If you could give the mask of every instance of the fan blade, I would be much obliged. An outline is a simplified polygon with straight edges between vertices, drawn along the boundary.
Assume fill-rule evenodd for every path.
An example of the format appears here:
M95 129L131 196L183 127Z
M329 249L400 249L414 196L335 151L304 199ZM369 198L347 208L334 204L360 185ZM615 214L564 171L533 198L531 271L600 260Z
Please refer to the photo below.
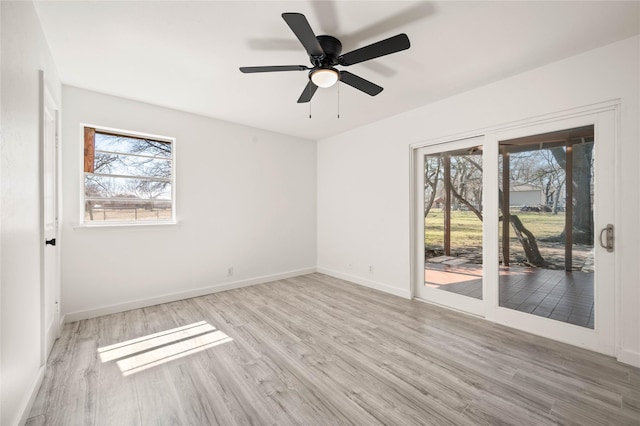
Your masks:
M310 56L317 57L324 56L324 52L305 16L299 13L283 13L282 16L285 21L294 33Z
M311 99L315 93L318 88L313 82L309 81L299 98L297 102L298 103L305 103L310 102Z
M311 69L307 67L302 65L285 65L283 66L267 66L245 67L241 67L239 68L241 72L246 73L275 72L280 71L302 71Z
M351 73L347 71L340 71L340 81L372 96L379 94L383 89L383 88L363 78Z
M408 49L410 45L409 39L407 35L403 33L369 45L342 55L338 59L339 64L346 66L355 64Z

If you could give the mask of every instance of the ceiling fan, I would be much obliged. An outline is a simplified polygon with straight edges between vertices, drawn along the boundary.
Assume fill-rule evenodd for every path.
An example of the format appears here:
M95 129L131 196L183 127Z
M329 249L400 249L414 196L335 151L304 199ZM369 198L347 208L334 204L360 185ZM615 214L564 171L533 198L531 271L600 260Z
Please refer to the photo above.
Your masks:
M410 45L408 36L403 33L355 50L345 54L341 54L342 47L341 43L337 38L327 35L315 35L304 15L300 13L283 13L282 16L308 53L312 68L304 65L293 65L240 67L240 71L244 73L252 73L286 71L304 71L309 70L309 81L297 102L302 103L310 102L318 87L328 88L340 81L372 96L379 94L383 88L367 80L352 73L334 68L335 65L348 66L408 49Z

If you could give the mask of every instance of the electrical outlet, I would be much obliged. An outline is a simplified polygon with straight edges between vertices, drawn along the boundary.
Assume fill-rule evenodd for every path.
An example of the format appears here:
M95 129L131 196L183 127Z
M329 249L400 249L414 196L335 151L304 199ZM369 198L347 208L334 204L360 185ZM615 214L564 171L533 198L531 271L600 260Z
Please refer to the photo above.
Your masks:
M372 274L374 273L374 267L373 265L369 265L369 273Z
M233 266L229 266L227 269L227 276L230 277L234 275L234 268Z
M56 301L55 304L56 313L59 314L60 312L60 305L58 301Z

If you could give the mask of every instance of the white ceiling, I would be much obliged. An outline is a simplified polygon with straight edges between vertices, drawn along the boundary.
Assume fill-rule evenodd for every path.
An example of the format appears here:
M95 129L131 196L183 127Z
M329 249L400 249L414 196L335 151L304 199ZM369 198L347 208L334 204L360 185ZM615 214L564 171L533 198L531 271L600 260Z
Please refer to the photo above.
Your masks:
M63 83L70 85L305 138L317 140L570 56L640 33L640 2L558 2L513 2L289 1L147 1L139 2L79 1L63 2L36 2L36 8ZM330 34L340 39L346 52L403 32L409 36L411 43L409 50L348 67L350 71L385 88L377 97L372 97L343 84L327 89L319 89L310 104L296 104L298 97L307 83L307 73L298 71L242 75L237 67L265 65L309 65L308 56L280 15L284 12L304 13L316 34Z

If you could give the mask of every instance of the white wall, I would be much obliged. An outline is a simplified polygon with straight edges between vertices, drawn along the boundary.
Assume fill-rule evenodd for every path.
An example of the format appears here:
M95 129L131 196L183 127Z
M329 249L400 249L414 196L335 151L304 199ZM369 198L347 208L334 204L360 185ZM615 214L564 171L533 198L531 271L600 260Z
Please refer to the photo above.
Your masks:
M2 376L2 332L2 259L2 245L1 241L2 229L2 161L3 157L2 152L2 147L3 143L1 135L4 128L3 125L3 119L1 102L2 98L2 86L1 77L3 69L2 66L3 62L1 53L0 54L0 422L3 420L2 415L3 414L2 407L2 391L3 387ZM2 8L0 5L0 52L4 50L1 45L2 35Z
M620 360L640 366L640 289L638 285L640 249L638 245L640 200L639 187L640 131L638 122L640 95L640 37L634 37L483 87L408 112L319 142L318 149L318 270L406 297L410 296L410 243L409 144L430 140L619 98L622 102L621 113L619 169L624 200L618 200L617 249L621 286ZM373 274L369 270L369 265L373 265Z
M314 142L70 87L63 86L63 140L62 153L64 221L61 238L63 262L62 281L62 309L67 321L277 278L283 276L313 271L316 263L316 146ZM82 158L80 122L176 138L176 179L178 225L161 227L79 228ZM234 276L227 277L228 266L234 266Z
M40 296L41 284L40 267L42 243L40 211L39 132L39 70L44 70L50 92L60 105L60 82L33 6L30 2L4 2L0 3L1 13L1 83L0 122L2 127L0 175L2 210L0 230L1 328L1 355L0 360L2 383L0 402L2 409L0 425L12 425L18 423L42 375L41 360L42 353Z

